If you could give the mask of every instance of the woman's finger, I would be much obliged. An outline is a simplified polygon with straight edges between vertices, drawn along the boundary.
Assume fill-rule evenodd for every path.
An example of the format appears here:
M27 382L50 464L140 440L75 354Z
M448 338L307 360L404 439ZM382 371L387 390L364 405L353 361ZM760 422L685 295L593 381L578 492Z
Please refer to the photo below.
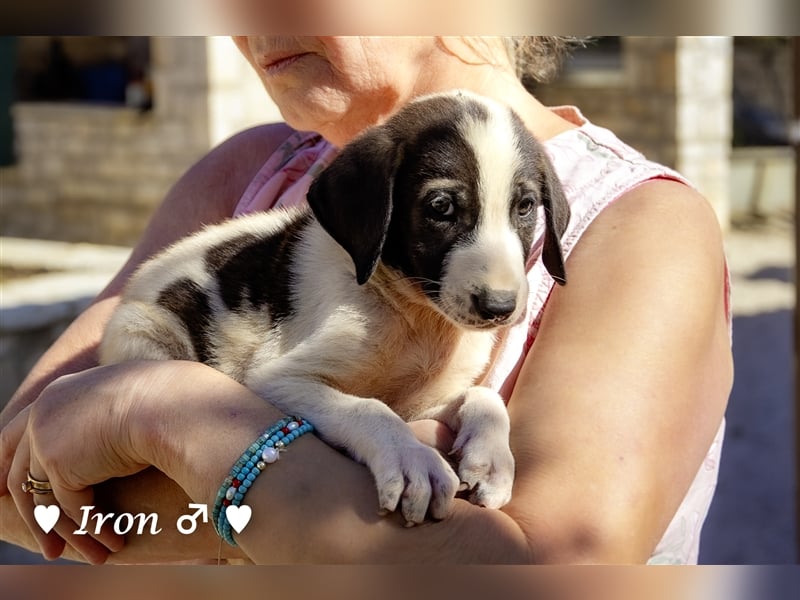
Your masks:
M61 510L61 516L55 528L57 533L84 556L89 562L96 563L105 561L109 552L119 551L124 545L124 538L114 532L110 526L97 527L98 522L94 515L100 512L94 504L94 493L92 487L87 487L77 490L70 489L57 474L50 483L55 501ZM35 453L30 453L30 473L45 473L46 469L42 467ZM74 533L77 531L84 531L87 533ZM85 519L87 527L83 527ZM41 503L35 499L36 504Z
M42 556L51 561L62 556L67 541L90 563L99 564L105 562L109 554L109 549L89 535L75 535L74 531L79 527L59 506L56 494L51 492L37 494L23 489L23 484L29 484L32 480L37 488L53 487L39 464L30 454L29 434L24 432L12 461L8 479L8 487L20 515L29 528L40 549Z
M103 564L107 559L110 553L109 548L93 537L94 527L85 528L89 533L82 535L74 533L80 526L60 507L53 494L33 496L34 510L39 506L56 506L59 510L55 525L49 535L56 535L73 548L88 562L92 564Z
M0 431L0 497L9 493L10 486L14 483L9 481L9 477L13 459L25 431L28 421L29 407L25 408Z
M18 512L23 520L29 528L44 557L50 560L60 557L64 549L65 541L56 533L47 527L51 525L54 526L59 517L53 519L52 515L57 509L39 509L39 522L34 513L34 507L33 494L24 490L22 486L28 482L28 465L30 457L28 434L24 433L14 455L9 472L7 487L11 494ZM52 494L40 494L43 506L54 505L54 498Z

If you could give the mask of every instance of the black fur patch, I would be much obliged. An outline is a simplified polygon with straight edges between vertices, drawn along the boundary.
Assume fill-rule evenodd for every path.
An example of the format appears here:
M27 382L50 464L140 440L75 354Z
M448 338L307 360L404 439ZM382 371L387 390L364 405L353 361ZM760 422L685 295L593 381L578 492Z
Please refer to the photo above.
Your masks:
M570 209L561 185L543 146L532 137L519 117L512 112L512 120L515 132L516 143L523 167L515 176L527 192L533 192L536 198L537 204L544 211L546 227L542 259L548 271L558 283L563 284L567 281L560 241L566 229L570 218ZM533 225L526 219L524 223L514 216L519 198L519 194L512 209L512 220L522 240L527 261L532 241Z
M183 278L174 282L163 290L159 295L157 303L177 316L182 322L188 334L198 361L208 364L214 359L210 327L211 329L212 312L208 296L198 284L187 278Z
M443 99L434 107L435 117L427 116L428 122L408 141L395 177L393 193L394 210L382 258L386 264L398 268L407 276L424 280L422 287L431 297L438 294L446 258L453 246L469 237L477 224L481 208L477 159L471 147L459 131L460 105L451 99ZM451 219L442 218L431 209L430 199L422 191L426 183L436 179L453 180L457 185L440 191L453 201L453 214ZM469 117L480 120L486 120L485 108L468 101Z
M245 234L209 249L205 258L207 270L218 279L221 298L229 310L237 311L253 307L257 309L266 306L273 321L280 321L295 314L291 294L291 278L290 261L300 233L313 217L310 213L305 213L282 229L271 235L263 236Z
M521 241L526 262L532 246L537 210L527 217L521 218L518 209L519 203L526 195L533 194L537 207L546 200L542 188L544 178L546 174L544 163L546 159L543 148L531 135L520 118L512 111L510 115L514 131L515 143L520 157L520 167L515 175L516 191L511 203L510 220Z

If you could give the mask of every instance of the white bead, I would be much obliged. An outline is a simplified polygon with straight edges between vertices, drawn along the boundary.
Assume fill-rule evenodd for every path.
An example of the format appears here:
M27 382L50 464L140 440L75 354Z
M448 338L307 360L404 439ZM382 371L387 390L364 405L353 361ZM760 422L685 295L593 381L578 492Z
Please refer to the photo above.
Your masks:
M299 427L299 424L295 421L293 421L286 425L287 430L293 431Z
M267 463L272 463L279 459L279 453L277 449L268 447L263 450L261 457Z
M227 491L225 496L227 500L232 500L236 492L236 488L232 486L227 490Z

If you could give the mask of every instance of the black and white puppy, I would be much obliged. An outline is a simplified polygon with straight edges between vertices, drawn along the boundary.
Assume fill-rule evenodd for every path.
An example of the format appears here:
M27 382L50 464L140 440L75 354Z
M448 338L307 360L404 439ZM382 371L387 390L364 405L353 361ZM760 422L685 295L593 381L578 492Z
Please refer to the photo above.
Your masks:
M544 235L542 258L550 274L561 284L566 280L559 240L567 225L569 210L558 181L541 147L509 108L468 93L454 92L421 98L350 143L313 184L307 196L310 209L280 210L233 219L184 239L143 265L132 278L107 328L99 351L103 364L135 359L185 359L205 362L239 381L282 410L309 419L323 439L366 464L375 477L381 511L400 509L408 525L448 515L458 486L468 486L473 503L498 508L510 500L515 464L509 446L509 419L501 397L491 389L474 385L488 365L497 329L522 319L528 294L525 265L535 238ZM459 461L456 475L441 454L417 440L405 421L425 417L441 419L457 432L453 451Z

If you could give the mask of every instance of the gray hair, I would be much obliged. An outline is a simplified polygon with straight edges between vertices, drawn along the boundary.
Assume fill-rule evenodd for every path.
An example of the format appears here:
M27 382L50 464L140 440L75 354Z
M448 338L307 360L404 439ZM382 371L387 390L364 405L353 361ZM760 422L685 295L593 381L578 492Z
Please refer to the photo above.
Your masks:
M564 61L573 49L584 46L590 38L569 36L509 36L503 38L509 56L519 78L527 85L538 83L543 83L553 80L558 73Z

